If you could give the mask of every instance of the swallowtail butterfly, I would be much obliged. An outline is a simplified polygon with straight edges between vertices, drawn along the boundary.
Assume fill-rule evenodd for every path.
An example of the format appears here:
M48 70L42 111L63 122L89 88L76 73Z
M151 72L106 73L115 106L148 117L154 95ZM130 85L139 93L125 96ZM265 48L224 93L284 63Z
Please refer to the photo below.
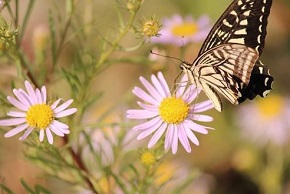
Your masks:
M192 64L186 63L181 63L181 68L187 75L190 82L195 84L199 87L203 89L206 94L213 103L215 108L220 112L222 109L222 104L218 93L222 94L225 98L235 105L239 104L247 99L253 99L258 95L265 97L271 89L271 85L273 81L273 77L269 73L268 68L259 60L265 43L267 21L270 11L272 0L234 0L214 25L201 48L197 58Z

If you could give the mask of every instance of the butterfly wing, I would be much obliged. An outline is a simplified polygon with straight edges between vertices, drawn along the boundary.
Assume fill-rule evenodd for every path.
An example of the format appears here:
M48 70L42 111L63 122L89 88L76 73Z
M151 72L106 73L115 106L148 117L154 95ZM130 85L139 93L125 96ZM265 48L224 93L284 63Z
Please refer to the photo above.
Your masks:
M242 44L248 47L255 49L261 54L263 50L265 42L267 22L267 19L270 13L270 9L272 4L272 0L234 0L218 20L213 27L210 32L203 44L200 50L199 55L212 48L221 44L229 43L233 43Z
M211 100L217 110L222 111L222 106L221 101L217 93L218 92L226 98L233 104L240 104L239 99L242 99L243 93L240 89L243 85L248 85L250 81L252 71L257 60L259 56L258 52L256 50L241 44L222 44L207 51L199 57L197 59L189 71L193 73L198 79L196 81L203 89L207 95ZM194 80L193 76L190 80Z
M253 99L258 95L265 97L270 90L274 78L269 73L268 68L261 63L258 59L262 52L265 44L265 40L267 23L267 19L270 13L270 9L272 4L272 0L234 0L218 20L209 33L201 48L197 59L191 64L185 64L185 68L190 68L194 76L200 75L200 79L204 79L201 84L208 96L214 103L217 109L222 106L216 92L217 91L227 98L232 104L238 104L248 99ZM232 62L225 62L221 59L214 57L214 55L218 56L218 52L223 52L231 56L230 51L222 51L221 48L226 48L230 45L242 45L244 50L256 51L255 56L255 60L251 61L250 69L242 63L234 64L236 59L231 59ZM194 72L194 69L201 69L206 68L211 68L216 73L208 74ZM247 77L237 74L246 71L247 71ZM239 55L245 53L243 52L235 51ZM242 71L234 71L238 67ZM239 57L240 62L244 60Z

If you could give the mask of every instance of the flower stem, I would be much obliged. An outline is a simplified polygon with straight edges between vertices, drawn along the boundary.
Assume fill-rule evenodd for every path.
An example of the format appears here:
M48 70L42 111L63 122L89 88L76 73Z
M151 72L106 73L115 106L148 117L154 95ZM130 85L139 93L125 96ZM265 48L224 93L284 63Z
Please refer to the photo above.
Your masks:
M87 168L81 158L80 154L75 152L72 148L71 146L68 148L74 162L75 162L79 169L85 172L85 174L89 175L90 174ZM89 179L87 175L86 177L84 174L83 178L84 180L87 184L90 190L95 194L99 194L95 188L93 184L90 179ZM64 136L63 139L65 144L67 144L69 143L68 136Z

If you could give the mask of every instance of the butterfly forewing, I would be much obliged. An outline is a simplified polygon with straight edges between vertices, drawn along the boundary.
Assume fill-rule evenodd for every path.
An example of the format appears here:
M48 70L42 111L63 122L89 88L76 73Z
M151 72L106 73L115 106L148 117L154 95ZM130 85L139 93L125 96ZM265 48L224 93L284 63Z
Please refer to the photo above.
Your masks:
M261 54L264 47L265 41L267 23L267 19L270 12L270 8L272 4L272 0L234 0L230 6L226 10L215 24L211 30L200 50L199 55L215 46L226 43L235 43L242 44L257 50Z

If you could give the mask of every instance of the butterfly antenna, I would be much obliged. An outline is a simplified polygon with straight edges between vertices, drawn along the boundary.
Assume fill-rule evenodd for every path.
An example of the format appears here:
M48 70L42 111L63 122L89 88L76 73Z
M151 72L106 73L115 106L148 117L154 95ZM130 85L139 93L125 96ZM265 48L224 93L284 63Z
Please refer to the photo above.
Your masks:
M166 55L159 54L154 52L151 50L150 49L150 53L158 56L169 58L177 60L183 63L185 62L180 59L175 57L174 57Z

